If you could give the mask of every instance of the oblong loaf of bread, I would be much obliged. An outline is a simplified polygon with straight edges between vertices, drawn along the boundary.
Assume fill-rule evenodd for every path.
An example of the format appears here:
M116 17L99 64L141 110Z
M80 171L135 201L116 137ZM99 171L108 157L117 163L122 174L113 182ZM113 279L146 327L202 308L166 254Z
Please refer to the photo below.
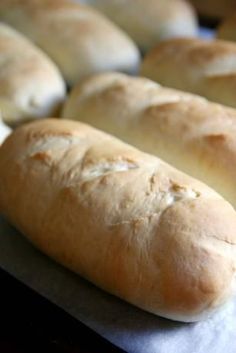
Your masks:
M6 140L0 149L0 211L34 244L57 261L83 276L102 288L139 307L159 315L176 320L191 321L202 319L221 306L234 293L236 260L236 214L232 207L210 188L180 172L153 156L143 153L111 136L80 123L69 121L57 121L53 119L32 123L19 128Z
M100 14L95 10L85 5L76 4L71 1L67 0L0 0L0 20L8 23L27 36L49 55L54 61L60 69L68 84L72 85L80 79L85 76L96 72L114 70L130 73L136 72L139 64L139 53L137 47L129 37L111 22Z
M110 74L96 75L74 88L69 97L62 112L62 117L83 121L108 132L149 153L155 154L182 170L206 183L215 189L236 207L236 189L235 185L236 175L236 110L210 102L203 98L163 87L145 78L133 78L115 73Z
M46 55L27 39L15 30L0 22L0 111L2 119L12 125L20 123L27 120L50 115L51 114L56 114L65 97L65 84L59 71L55 65Z
M183 0L132 0L121 1L113 0L76 0L92 5L102 12L124 30L128 33L130 37L134 40L143 51L146 51L155 45L160 41L168 38L180 36L197 36L197 22L196 15L193 8L187 1Z
M2 143L11 132L11 130L8 126L4 124L2 120L0 118L0 146Z
M141 71L141 75L149 78L157 82L166 86L198 94L207 98L212 101L231 106L236 108L236 44L218 40L206 40L194 38L179 38L166 41L160 44L146 55L142 64Z

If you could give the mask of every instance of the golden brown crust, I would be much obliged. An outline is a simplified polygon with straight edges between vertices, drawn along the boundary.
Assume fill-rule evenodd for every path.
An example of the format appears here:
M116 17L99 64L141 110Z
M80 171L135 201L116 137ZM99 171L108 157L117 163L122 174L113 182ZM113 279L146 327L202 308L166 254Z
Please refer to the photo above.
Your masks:
M133 78L115 73L93 76L73 89L61 113L64 118L77 119L93 125L117 136L149 153L156 154L165 160L191 175L205 182L215 189L236 207L236 192L235 188L236 168L236 141L235 137L236 131L236 110L212 103L203 98L182 92L162 87L145 78Z
M217 60L222 56L236 54L236 46L232 43L228 43L224 41L209 41L198 38L177 38L171 40L171 39L160 44L155 48L147 55L146 60L150 60L151 62L155 62L162 59L163 55L167 58L173 54L177 55L179 60L182 59L182 54L184 59L184 64L192 65L198 67L204 66L208 66L210 62Z
M186 321L194 321L206 316L224 303L232 294L235 277L236 216L232 207L217 194L206 186L171 167L155 157L143 153L128 145L86 125L70 121L56 121L52 119L26 125L16 130L7 140L0 149L0 210L37 246L47 254L72 270L82 275L104 289L144 309L169 318Z
M43 53L18 32L3 23L0 23L0 109L3 120L10 124L18 124L23 121L49 115L56 112L61 104L65 97L65 84L58 70L52 61Z
M232 107L236 107L236 103L234 91L234 83L236 80L236 44L219 40L214 40L210 41L194 38L180 38L169 40L160 44L145 57L141 67L141 74L146 77L166 86L201 95L209 99ZM216 81L216 88L213 82Z
M146 51L155 45L161 40L173 37L182 36L193 36L197 35L197 22L195 12L189 3L184 0L149 0L148 2L145 0L128 0L124 1L108 0L85 0L86 3L92 5L102 12L129 34L129 35L138 45L143 51Z
M111 22L96 11L87 6L74 3L67 0L24 0L20 1L12 0L4 0L0 2L0 19L8 23L26 35L49 55L59 67L67 82L71 85L83 77L96 72L111 70L129 72L136 72L139 62L139 52L132 40Z

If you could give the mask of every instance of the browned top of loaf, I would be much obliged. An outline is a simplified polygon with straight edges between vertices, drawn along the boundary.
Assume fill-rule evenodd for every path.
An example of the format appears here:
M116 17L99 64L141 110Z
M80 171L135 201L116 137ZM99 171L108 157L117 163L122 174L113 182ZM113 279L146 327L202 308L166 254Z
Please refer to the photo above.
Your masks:
M161 43L150 52L145 58L145 62L152 61L158 61L159 57L161 57L162 61L165 56L169 58L173 54L177 60L179 58L182 60L184 57L184 62L193 65L198 65L198 66L210 64L212 61L217 60L222 57L232 55L236 55L236 44L221 40L216 40L208 41L200 39L194 38L173 38L175 39L170 39Z
M163 85L198 94L216 102L236 108L236 97L234 87L236 80L236 43L219 40L214 40L208 41L203 39L193 38L179 38L169 40L162 43L148 53L143 62L141 68L141 74L158 82Z
M139 52L132 40L120 29L108 19L97 11L88 6L65 0L26 0L20 1L12 0L6 1L4 0L0 2L0 20L8 23L27 36L49 55L58 66L66 80L70 85L84 77L93 73L108 70L115 70L127 72L136 72L139 61Z

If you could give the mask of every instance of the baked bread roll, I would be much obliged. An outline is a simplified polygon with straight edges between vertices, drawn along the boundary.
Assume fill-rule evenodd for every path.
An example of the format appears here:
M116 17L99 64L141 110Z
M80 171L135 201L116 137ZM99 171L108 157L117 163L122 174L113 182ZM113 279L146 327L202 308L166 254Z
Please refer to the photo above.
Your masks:
M217 35L218 38L225 40L232 41L236 41L236 3L235 5L235 9L233 13L230 17L225 18L218 28Z
M115 0L82 0L90 5L92 5L102 12L124 30L128 33L130 37L134 40L143 51L146 51L155 45L161 40L173 37L182 36L193 36L197 35L197 22L195 13L193 8L186 0L134 0L119 1Z
M93 125L98 128L104 130L149 153L155 154L176 167L203 181L215 189L236 207L236 189L235 185L236 175L236 111L217 104L211 103L204 98L162 87L146 78L133 78L116 73L97 75L76 86L71 93L62 111L63 118L77 119Z
M2 120L0 118L0 146L5 139L11 132L11 130L8 126L4 124Z
M26 120L49 115L56 112L61 104L65 97L65 84L58 70L54 64L48 57L25 38L7 25L0 23L0 112L3 120L10 124L18 124Z
M0 148L0 210L33 244L60 263L91 281L98 286L143 309L168 318L184 321L194 321L206 317L222 305L234 292L236 260L236 214L232 207L210 188L180 172L155 157L141 152L108 135L81 123L69 121L60 121L52 119L28 124L16 130Z
M234 107L236 107L236 44L218 40L209 41L201 39L196 39L181 38L170 40L162 43L153 50L149 52L142 63L141 74L163 85L198 94L216 102Z
M96 72L112 70L123 71L128 73L132 73L136 72L139 62L139 53L137 48L130 38L117 27L107 19L91 8L84 5L80 5L66 0L0 0L0 19L8 23L26 35L49 55L59 67L68 84L72 85L83 77Z
M217 19L219 19L226 16L231 14L233 12L231 11L236 11L236 4L235 0L191 0L191 2L195 7L201 16L208 18Z

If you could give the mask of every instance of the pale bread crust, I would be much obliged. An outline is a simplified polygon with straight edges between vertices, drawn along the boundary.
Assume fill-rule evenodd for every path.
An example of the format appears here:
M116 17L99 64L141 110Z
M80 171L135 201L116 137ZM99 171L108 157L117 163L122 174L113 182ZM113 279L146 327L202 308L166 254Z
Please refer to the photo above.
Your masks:
M0 20L7 22L18 30L22 32L46 52L54 61L61 71L68 84L72 85L84 77L90 74L103 71L112 70L123 71L129 73L135 73L138 68L140 58L138 50L136 46L130 38L120 29L102 15L92 8L88 6L74 3L68 0L0 0Z
M83 0L87 4L92 5L102 12L124 30L138 45L142 51L146 51L161 41L168 38L182 36L196 36L198 31L196 15L192 6L187 1L183 0L132 0L121 1L117 0Z
M162 43L148 53L143 62L140 71L142 75L166 86L201 95L215 102L233 107L236 107L236 44L220 40L206 40L195 38L179 38L169 40Z
M155 154L169 163L206 183L215 189L236 207L236 190L235 186L236 174L236 110L212 103L201 97L175 90L163 87L145 78L132 78L128 76L116 73L109 73L94 76L75 87L70 94L62 111L62 117L82 121L104 130L149 153Z
M210 188L171 167L155 157L141 152L109 135L81 123L69 121L58 121L53 119L31 123L18 128L5 142L0 149L0 211L34 244L57 261L88 279L100 287L141 308L168 318L184 321L194 321L206 317L222 305L234 293L235 273L236 214L232 207Z
M65 96L65 84L59 71L55 65L46 55L23 36L12 28L0 22L0 111L2 119L6 122L13 125L32 119L48 116L56 113L64 100Z

